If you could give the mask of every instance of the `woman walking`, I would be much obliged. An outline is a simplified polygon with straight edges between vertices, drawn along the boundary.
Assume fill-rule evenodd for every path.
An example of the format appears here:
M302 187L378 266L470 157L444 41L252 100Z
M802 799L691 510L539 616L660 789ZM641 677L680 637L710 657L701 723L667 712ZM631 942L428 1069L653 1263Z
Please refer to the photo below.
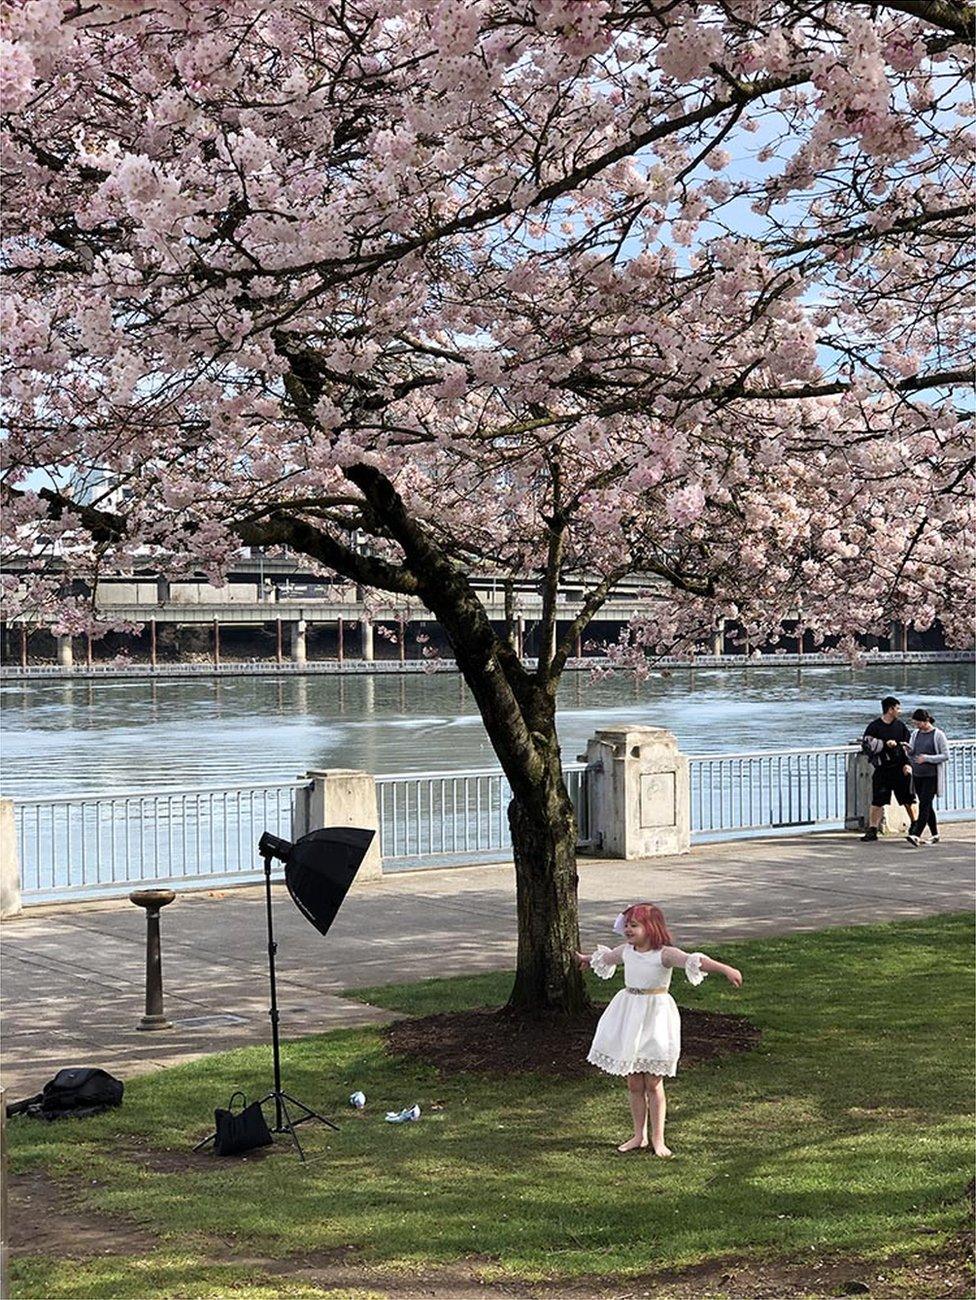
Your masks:
M937 844L940 839L934 805L936 798L944 796L946 780L945 766L950 756L946 734L934 725L934 717L926 710L918 707L911 716L916 728L911 733L907 748L918 804L917 816L910 826L907 841L917 847L922 845L921 835L927 826L931 835L930 843Z

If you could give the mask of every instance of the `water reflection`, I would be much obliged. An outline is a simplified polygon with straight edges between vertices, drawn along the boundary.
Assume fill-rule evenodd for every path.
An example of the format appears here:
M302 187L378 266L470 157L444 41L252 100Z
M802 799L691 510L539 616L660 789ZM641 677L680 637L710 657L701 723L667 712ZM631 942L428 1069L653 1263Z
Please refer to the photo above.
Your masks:
M5 704L2 789L10 795L286 779L312 767L347 767L385 773L495 766L496 761L470 694L457 676L351 676L138 681L9 683L0 688L0 700ZM686 754L839 744L851 740L878 711L881 695L894 691L909 713L918 703L930 708L951 737L970 736L974 727L973 666L962 664L882 668L825 667L674 670L637 685L631 678L591 679L587 673L567 673L559 696L559 730L564 756L573 761L597 727L611 722L668 727L676 733Z

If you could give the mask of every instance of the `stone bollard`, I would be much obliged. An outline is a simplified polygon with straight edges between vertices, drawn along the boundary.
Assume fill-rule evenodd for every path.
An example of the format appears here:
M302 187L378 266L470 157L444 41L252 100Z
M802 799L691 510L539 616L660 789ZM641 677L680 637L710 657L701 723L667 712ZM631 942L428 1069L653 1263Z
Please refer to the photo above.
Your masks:
M361 770L334 769L309 771L306 775L312 782L309 805L308 831L325 827L355 826L374 830L376 834L356 876L356 882L382 878L376 786L373 776ZM366 684L372 686L372 678Z
M20 879L13 800L3 798L0 802L0 918L6 919L18 915L22 908Z
M631 860L652 856L687 852L690 844L690 790L688 761L678 750L675 735L664 729L624 725L600 729L588 742L585 758L589 769L589 809L591 834L598 843L601 856Z
M172 1027L163 1014L163 999L159 909L175 900L176 895L172 890L135 890L129 896L131 902L145 909L147 921L146 978L146 1011L137 1028L141 1030L156 1030Z
M845 830L864 830L868 824L868 816L871 805L873 769L867 756L861 753L850 753L847 757ZM903 807L893 800L884 810L880 830L881 834L905 835L910 827L911 819Z

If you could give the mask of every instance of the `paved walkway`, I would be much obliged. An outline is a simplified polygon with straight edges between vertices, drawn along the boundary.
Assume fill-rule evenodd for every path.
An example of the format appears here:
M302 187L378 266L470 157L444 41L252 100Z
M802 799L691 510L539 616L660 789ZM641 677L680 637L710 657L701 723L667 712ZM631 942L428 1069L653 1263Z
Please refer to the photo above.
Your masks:
M145 914L126 901L30 909L1 927L4 1080L10 1098L39 1089L60 1065L98 1064L124 1077L236 1045L268 1041L267 982L262 886L218 892L186 892L162 913L165 1008L174 1028L146 1034L135 1029L144 1008ZM608 941L611 922L622 905L646 897L662 904L678 943L719 953L728 939L924 915L973 907L973 827L959 823L946 827L942 845L918 850L895 838L862 845L854 834L824 834L696 847L690 855L633 862L581 860L579 872L583 944ZM514 966L515 900L511 867L492 866L398 874L354 888L325 939L300 916L282 887L275 892L282 1034L293 1037L341 1026L389 1021L391 1013L341 998L340 990Z

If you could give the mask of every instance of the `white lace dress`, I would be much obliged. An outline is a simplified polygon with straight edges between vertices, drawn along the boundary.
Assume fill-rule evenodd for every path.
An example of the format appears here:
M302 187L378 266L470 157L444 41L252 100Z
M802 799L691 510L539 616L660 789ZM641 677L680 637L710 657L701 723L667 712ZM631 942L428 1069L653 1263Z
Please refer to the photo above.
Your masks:
M590 959L590 967L600 978L609 979L615 972L617 962L622 955L626 987L617 992L600 1018L587 1060L609 1074L622 1076L634 1073L648 1073L670 1077L676 1075L681 1046L680 1014L669 989L673 966L684 967L687 979L694 985L700 984L706 973L701 970L701 953L687 954L678 949L670 948L641 952L627 944L612 950L600 944ZM662 990L658 992L644 992L640 990Z

